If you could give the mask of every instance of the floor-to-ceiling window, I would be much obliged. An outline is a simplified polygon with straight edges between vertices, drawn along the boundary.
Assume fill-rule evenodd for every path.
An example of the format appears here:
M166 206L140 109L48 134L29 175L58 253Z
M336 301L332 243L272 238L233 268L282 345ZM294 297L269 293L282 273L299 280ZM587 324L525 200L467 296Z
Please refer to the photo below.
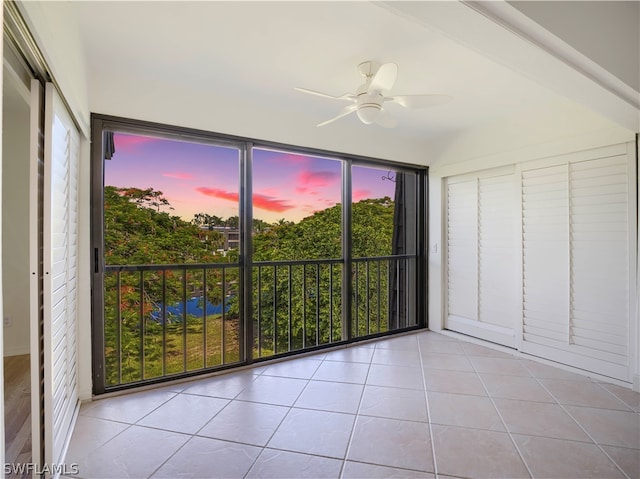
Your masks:
M93 344L94 386L96 393L191 375L419 326L425 324L421 294L423 256L419 247L423 233L425 170L349 156L257 142L97 115L93 118L93 220L94 263Z

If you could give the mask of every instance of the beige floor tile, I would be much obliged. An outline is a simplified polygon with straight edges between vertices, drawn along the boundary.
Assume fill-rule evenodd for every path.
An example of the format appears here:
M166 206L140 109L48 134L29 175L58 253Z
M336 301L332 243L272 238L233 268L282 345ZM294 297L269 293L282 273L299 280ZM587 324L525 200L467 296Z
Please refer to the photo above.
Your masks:
M482 373L500 374L502 375L531 377L531 373L527 369L522 363L522 362L516 359L497 357L472 356L469 358L477 372Z
M190 386L186 388L183 392L190 394L194 394L222 398L233 399L259 376L250 371L238 371L196 381Z
M585 375L579 374L563 369L560 367L556 367L541 363L533 360L521 359L522 364L530 371L533 376L542 379L558 379L574 381L590 382L592 380Z
M126 394L121 396L98 400L83 404L80 410L80 414L110 420L123 422L133 424L175 396L178 393L167 391L157 391L152 390Z
M460 355L464 355L464 351L459 341L449 341L432 340L428 341L420 341L420 349L421 353L454 354Z
M626 404L594 382L580 381L569 381L557 379L540 379L541 383L546 387L559 403L566 405L623 410L631 410Z
M346 461L343 468L341 479L435 479L434 474L423 472L377 465Z
M514 438L527 464L532 472L534 479L541 478L604 479L623 479L624 475L617 469L614 463L593 444L556 439L515 435Z
M326 353L325 357L325 361L342 361L346 362L369 363L371 362L375 348L359 347L350 347Z
M434 472L431 444L428 424L393 419L359 416L356 422L351 443L347 456L347 460L428 472Z
M593 442L576 423L563 409L560 405L547 403L528 401L495 398L494 401L499 412L507 425L509 432L533 436L540 436L586 442Z
M394 387L411 389L424 390L424 381L422 375L421 369L416 367L394 366L375 364L371 364L366 383L372 385Z
M418 346L417 339L414 334L404 335L375 341L375 349L390 349L406 351L418 351Z
M184 444L189 440L190 436L182 434L154 429L137 426L132 426L105 444L97 448L78 462L80 477L94 479L107 478L122 479L147 477L167 460Z
M487 479L492 478L526 479L530 477L527 470L511 440L506 433L492 431L433 425L433 433L435 453L439 474L462 477Z
M371 362L374 364L378 364L402 366L420 367L420 356L417 349L412 349L407 351L392 349L386 349L376 348Z
M365 387L360 407L359 414L364 415L408 420L428 422L426 400L424 391L398 388L391 388L379 386L368 386Z
M640 416L634 412L583 407L567 406L568 411L585 429L598 444L631 448L640 449Z
M243 478L260 453L261 449L253 446L199 437L193 437L190 441L157 470L151 477L174 479L179 478L206 479L221 478L229 479L238 478Z
M631 479L636 478L640 478L640 452L636 449L632 449L609 446L601 446L605 451L614 461L627 475Z
M79 415L77 419L67 453L66 458L66 463L71 463L76 462L125 430L129 426L123 423L105 420L88 416Z
M436 424L456 426L478 429L483 429L497 431L505 431L504 426L497 412L490 399L486 397L464 395L433 392L429 392L428 396L430 417L431 423Z
M484 383L490 395L495 398L518 399L522 400L544 402L555 403L555 401L548 393L542 385L534 377L500 375L498 374L481 373L480 377Z
M425 369L424 374L427 390L431 391L462 394L481 396L487 396L486 391L477 374L472 372L455 371L435 369Z
M183 394L179 394L168 401L156 409L137 423L139 425L189 434L194 434L212 418L216 414L229 403L229 400L195 395Z
M295 404L295 407L302 408L356 414L361 399L364 386L360 384L341 383L324 381L318 381L312 380L307 385Z
M464 356L442 353L431 353L423 349L421 352L423 367L428 368L459 371L474 372L471 362Z
M289 406L293 405L304 388L307 384L307 380L276 377L270 376L263 376L261 375L245 388L236 398L240 400L258 402L277 405Z
M640 412L640 393L632 390L629 388L624 387L608 383L598 383L603 387L613 394L622 401L633 410L636 412Z
M300 358L293 361L283 361L272 365L266 368L261 374L265 376L275 376L292 378L305 379L311 378L322 362L314 359L304 359Z
M289 413L278 428L268 444L268 448L281 449L297 452L343 459L345 454L355 419L355 415L293 408Z
M234 400L221 411L199 431L197 435L260 446L265 446L290 409L280 406Z
M265 449L262 453L246 476L247 479L284 479L282 478L336 479L340 476L340 472L342 465L342 460L335 459L279 450Z
M365 383L369 368L369 364L360 363L324 361L315 373L312 379L319 380L341 382L363 384Z
M479 345L474 343L462 342L462 347L468 356L472 356L493 357L507 359L515 359L515 356L511 353L506 352L497 350L492 348Z

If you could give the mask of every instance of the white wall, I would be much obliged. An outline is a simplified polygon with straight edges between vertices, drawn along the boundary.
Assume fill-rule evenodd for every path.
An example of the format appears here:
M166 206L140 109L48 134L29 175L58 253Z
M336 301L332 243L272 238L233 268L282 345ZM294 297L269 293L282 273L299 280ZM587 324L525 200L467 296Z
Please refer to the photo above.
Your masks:
M508 2L513 6L585 55L598 63L634 89L640 92L640 3L631 1L559 1L547 2L518 0ZM602 42L601 38L606 38L607 42Z
M79 243L78 322L79 326L78 337L79 356L78 387L80 399L85 400L91 397L92 384L91 371L91 325L90 252L90 183L89 179L90 161L88 136L90 120L90 112L88 96L87 71L83 48L73 18L64 2L20 2L18 6L48 65L84 136L81 141L80 161L79 204Z
M27 354L29 350L29 234L29 131L30 125L29 106L13 91L13 101L3 103L3 116L6 120L3 125L3 134L5 139L3 143L2 200L2 273L4 278L11 278L4 283L2 291L4 300L4 316L9 318L11 324L4 329L4 356ZM5 82L4 89L12 88L9 82Z
M64 97L81 129L82 133L88 136L90 120L86 74L86 66L82 43L67 2L27 1L18 3L18 8L23 14L30 31L39 46L55 80L63 93Z

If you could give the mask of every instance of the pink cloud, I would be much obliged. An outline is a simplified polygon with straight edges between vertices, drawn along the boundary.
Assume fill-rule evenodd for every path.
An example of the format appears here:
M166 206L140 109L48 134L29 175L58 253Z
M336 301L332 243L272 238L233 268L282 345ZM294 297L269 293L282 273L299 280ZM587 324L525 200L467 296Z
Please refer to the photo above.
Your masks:
M284 200L280 200L270 196L259 194L253 194L253 203L254 207L269 211L278 212L284 212L295 207ZM238 193L219 189L204 187L197 187L196 190L202 194L216 198L237 202L239 199Z
M262 209L269 211L277 212L281 212L289 210L295 207L284 200L276 199L272 197L264 195L254 194L253 197L253 203L254 207Z
M116 152L129 151L135 146L151 142L158 141L162 141L158 139L146 136L141 136L128 134L118 133L114 133L114 140Z
M361 200L369 197L371 193L369 190L363 189L357 189L359 190L354 190L352 194L353 200L355 202L357 202Z
M175 173L169 172L165 172L167 173L162 173L162 176L172 178L183 180L189 180L193 179L193 175L183 172L173 172Z
M198 187L194 189L204 195L231 201L238 202L239 198L239 194L235 192L226 191L224 190L205 187Z
M318 194L314 190L318 188L322 188L333 184L340 179L340 174L336 172L321 171L317 172L306 170L302 170L297 176L297 183L302 186L297 187L295 191L300 194Z

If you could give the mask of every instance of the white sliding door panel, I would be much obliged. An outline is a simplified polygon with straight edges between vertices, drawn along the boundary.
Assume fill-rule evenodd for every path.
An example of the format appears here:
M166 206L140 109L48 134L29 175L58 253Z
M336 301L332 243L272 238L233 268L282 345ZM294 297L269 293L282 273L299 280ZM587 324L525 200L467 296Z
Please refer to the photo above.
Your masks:
M447 201L448 213L447 259L448 263L448 309L449 315L473 320L477 320L477 303L478 299L477 274L477 180L449 184Z
M590 349L594 357L622 365L627 364L629 329L629 274L630 262L628 238L629 233L628 214L629 193L628 189L627 160L626 156L572 163L570 167L572 206L571 211L572 232L571 237L572 268L571 281L573 288L571 303L572 344ZM577 211L572 207L574 199L582 203L597 200L599 208L579 207Z
M79 134L52 84L47 84L45 95L45 157L44 180L44 353L44 396L45 464L62 464L66 447L72 431L73 422L79 406L77 383L77 307L77 211L79 144Z
M547 168L525 171L522 175L523 289L523 340L535 343L548 344L553 341L564 344L569 342L568 314L569 292L569 250L568 246L569 232L568 216L569 204L567 179L568 173L566 164Z
M447 245L448 311L445 328L512 347L516 346L514 329L519 316L516 307L517 296L515 267L514 174L494 172L486 174L449 178L447 186Z
M636 191L633 157L622 148L622 152L611 154L612 149L603 150L600 158L597 151L584 153L588 158L557 158L558 165L522 171L523 247L523 332L522 351L589 371L626 381L630 381L631 330L633 325L631 311L635 298L632 293L633 273L631 265L635 258L630 247L635 241L635 210L633 201Z
M526 353L630 383L638 372L637 272L636 268L637 216L636 206L637 182L634 145L629 143L582 151L520 164L515 168L494 169L447 178L447 309L444 328L515 348Z
M517 312L516 307L517 290L515 286L514 264L515 260L514 236L515 224L513 200L514 196L514 175L509 175L479 179L479 320L485 323L513 330Z

